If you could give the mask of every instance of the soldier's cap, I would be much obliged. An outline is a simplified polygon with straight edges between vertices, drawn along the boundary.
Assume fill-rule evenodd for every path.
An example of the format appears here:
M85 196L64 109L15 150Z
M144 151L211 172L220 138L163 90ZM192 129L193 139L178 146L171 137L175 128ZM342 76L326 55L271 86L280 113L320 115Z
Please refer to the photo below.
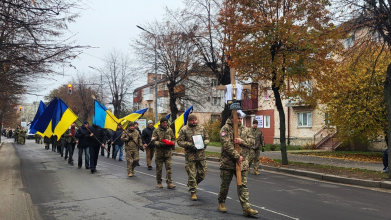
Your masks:
M134 124L135 125L139 123L135 121Z
M83 125L88 124L89 124L88 121L85 120L83 123Z
M148 124L153 124L153 122L154 121L150 120L149 119Z
M253 120L253 124L258 124L258 121L257 120Z
M168 119L164 117L160 119L160 123L164 123L162 122L166 121L168 122Z
M128 127L136 125L135 124L135 123L130 121L128 124Z
M193 119L197 120L197 116L194 114L190 114L188 117L188 121L195 120Z

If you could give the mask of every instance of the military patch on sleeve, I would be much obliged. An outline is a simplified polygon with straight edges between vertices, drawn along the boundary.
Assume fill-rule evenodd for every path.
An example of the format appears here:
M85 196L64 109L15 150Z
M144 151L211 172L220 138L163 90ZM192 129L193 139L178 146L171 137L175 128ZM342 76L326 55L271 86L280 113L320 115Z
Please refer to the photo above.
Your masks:
M221 135L223 138L226 134L226 132L224 130L222 133L221 131Z

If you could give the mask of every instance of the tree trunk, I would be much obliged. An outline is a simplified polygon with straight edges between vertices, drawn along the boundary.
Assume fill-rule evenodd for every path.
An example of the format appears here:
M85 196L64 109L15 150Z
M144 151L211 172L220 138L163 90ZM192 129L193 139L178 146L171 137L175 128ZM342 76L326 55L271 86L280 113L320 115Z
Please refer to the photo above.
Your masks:
M280 127L280 143L281 149L280 147L282 159L282 165L288 165L288 161L286 147L286 138L285 133L286 129L285 118L285 114L282 103L279 88L280 90L280 86L276 86L276 77L274 72L273 74L272 85L272 89L274 93L275 99L275 104L279 113Z
M174 122L177 118L178 110L176 103L177 98L174 90L174 86L168 86L170 101L170 105L169 103L170 109L172 122ZM172 123L170 127L173 129L173 130L175 134L175 125L176 124ZM173 84L172 82L169 84Z
M387 69L387 75L386 79L384 83L384 89L386 105L388 122L388 131L386 135L388 137L387 146L387 147L390 153L390 147L388 144L391 140L391 117L391 63L390 63ZM388 164L391 164L391 157L388 157ZM391 178L391 172L388 172L389 178Z

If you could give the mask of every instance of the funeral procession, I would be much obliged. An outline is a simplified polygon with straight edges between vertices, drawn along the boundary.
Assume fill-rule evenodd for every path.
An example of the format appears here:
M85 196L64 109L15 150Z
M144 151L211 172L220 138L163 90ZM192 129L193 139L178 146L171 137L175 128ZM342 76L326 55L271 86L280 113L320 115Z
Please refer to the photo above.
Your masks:
M371 0L158 0L139 1L119 0L108 1L64 0L0 0L0 220L111 220L136 219L145 220L188 219L343 220L390 220L391 180L389 149L391 136L391 1Z

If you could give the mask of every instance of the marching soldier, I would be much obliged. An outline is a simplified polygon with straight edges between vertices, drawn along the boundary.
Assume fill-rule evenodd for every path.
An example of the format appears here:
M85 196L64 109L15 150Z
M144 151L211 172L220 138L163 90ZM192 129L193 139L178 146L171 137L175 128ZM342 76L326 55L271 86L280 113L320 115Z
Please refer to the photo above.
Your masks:
M237 191L241 206L242 206L244 216L253 216L259 213L258 211L251 209L249 201L249 192L247 186L247 171L249 168L249 164L248 160L250 147L253 146L253 138L248 128L244 127L242 124L242 119L240 114L238 114L238 130L239 138L234 138L233 119L233 115L227 120L225 125L221 128L221 139L222 149L220 165L220 174L221 182L218 197L218 208L220 212L226 212L225 201L228 194L230 184L234 174L236 177L236 162L241 168L242 185L237 186ZM240 144L240 154L235 149L234 144Z
M139 159L139 147L142 147L142 142L141 137L138 131L136 130L133 122L129 122L127 131L122 133L121 140L121 141L125 142L125 147L127 166L128 177L132 177L133 174L135 174L135 170L134 170L138 163Z
M254 119L252 127L250 130L251 133L255 140L255 144L251 147L250 152L249 171L253 162L254 162L254 175L260 175L260 173L258 171L259 164L260 150L260 146L262 146L262 152L264 152L264 148L265 146L263 134L261 130L257 128L258 124L258 121Z
M176 145L172 142L175 138L174 134L171 128L168 127L168 121L165 117L160 120L160 124L157 129L153 130L152 138L153 144L156 148L155 154L156 172L157 188L163 188L162 183L162 172L163 164L165 164L166 170L166 181L168 189L174 189L175 187L172 182L172 165L171 167L172 159L172 153L171 155L172 147Z
M27 132L24 127L22 127L19 133L18 137L19 141L17 142L20 144L25 145L26 134Z
M15 128L14 135L14 143L18 143L19 139L18 141L18 137L20 130L19 129L19 125Z
M186 163L185 168L188 174L188 186L191 193L191 200L196 201L197 197L196 193L198 184L204 180L207 168L204 150L210 141L208 134L205 128L201 125L197 125L197 117L193 114L188 115L188 124L180 129L177 142L179 146L185 148L185 157ZM197 149L193 140L193 136L201 134L203 142L204 149Z
M44 136L44 141L45 149L48 150L49 150L50 146L50 145L52 142L51 143L51 138L46 136Z

